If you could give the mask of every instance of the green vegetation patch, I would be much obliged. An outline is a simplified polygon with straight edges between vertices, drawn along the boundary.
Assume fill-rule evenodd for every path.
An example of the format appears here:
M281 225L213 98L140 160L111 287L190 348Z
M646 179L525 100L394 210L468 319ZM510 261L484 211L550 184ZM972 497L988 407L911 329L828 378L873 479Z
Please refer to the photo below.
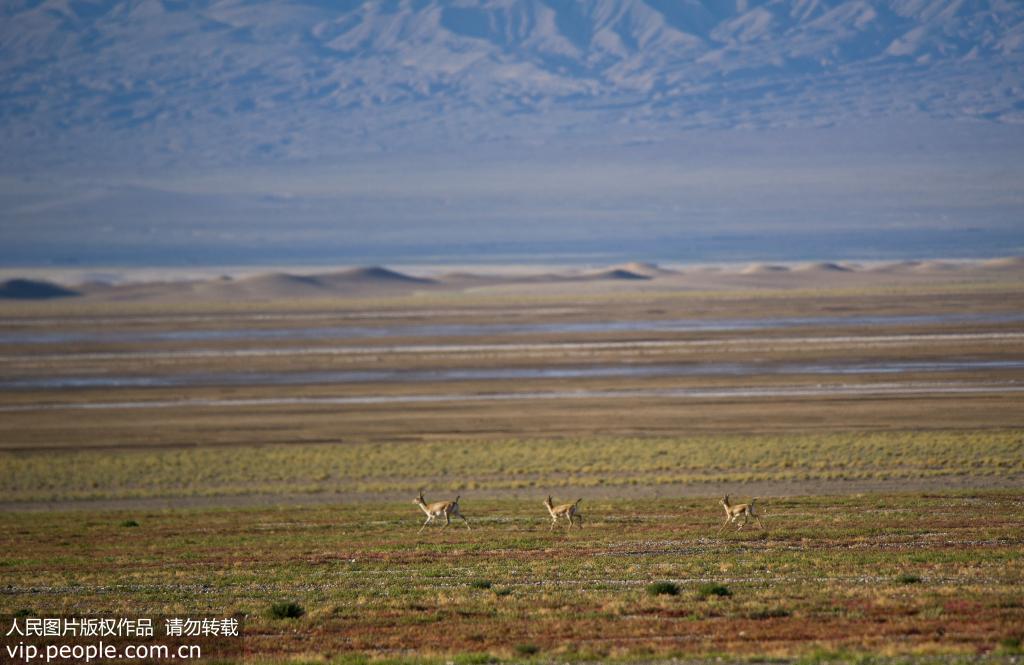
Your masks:
M679 587L676 583L662 581L664 582L656 582L649 585L645 588L648 594L653 596L662 595L669 595L674 596L679 594Z
M703 598L707 598L712 596L721 597L727 597L732 595L732 592L724 585L716 583L706 583L698 586L698 595Z
M271 605L269 609L269 615L275 619L286 619L299 618L305 614L305 609L297 603L293 602L279 602Z
M1024 474L1024 430L992 431L907 431L685 436L676 438L509 439L500 441L450 440L361 444L303 444L120 451L112 450L0 453L0 496L9 501L263 494L367 493L404 491L427 484L439 491L466 489L522 489L560 485L588 486L755 481L904 479L964 475L993 478Z

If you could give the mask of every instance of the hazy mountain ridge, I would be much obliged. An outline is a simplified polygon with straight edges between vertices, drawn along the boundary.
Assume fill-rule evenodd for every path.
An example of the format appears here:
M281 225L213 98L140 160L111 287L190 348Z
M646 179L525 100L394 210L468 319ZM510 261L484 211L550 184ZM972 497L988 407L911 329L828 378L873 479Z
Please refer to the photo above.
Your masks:
M470 142L571 132L606 132L614 126L625 138L671 128L809 126L896 114L1024 122L1024 5L1006 0L971 2L952 0L801 0L797 2L626 0L580 3L527 0L356 2L50 0L9 4L1 12L0 137L13 148L2 161L6 169L44 166L70 151L83 161L118 160L119 141L145 148L147 166L173 162L184 155L216 165L248 160L317 159L360 150L429 149L453 140Z

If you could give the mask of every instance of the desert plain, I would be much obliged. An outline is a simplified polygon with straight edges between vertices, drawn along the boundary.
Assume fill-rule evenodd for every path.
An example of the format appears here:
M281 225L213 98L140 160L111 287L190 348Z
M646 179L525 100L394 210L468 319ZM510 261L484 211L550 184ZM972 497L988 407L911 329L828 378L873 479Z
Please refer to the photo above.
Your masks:
M244 616L244 662L653 662L687 660L1019 662L1024 625L1024 259L697 267L635 264L590 270L394 271L381 268L61 285L35 277L5 281L0 311L0 614L8 616L215 614ZM431 501L458 497L470 524L428 525L412 500L420 490ZM756 497L761 522L721 529L723 494L738 502ZM582 501L583 529L553 528L541 500Z

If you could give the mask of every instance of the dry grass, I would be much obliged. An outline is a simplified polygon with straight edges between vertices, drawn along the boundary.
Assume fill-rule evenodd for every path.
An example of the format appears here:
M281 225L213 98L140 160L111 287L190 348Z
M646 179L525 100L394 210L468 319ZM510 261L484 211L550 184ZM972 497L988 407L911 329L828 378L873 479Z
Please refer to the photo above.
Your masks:
M731 658L822 658L824 654L951 657L991 652L1019 637L1024 614L1019 591L1024 575L1020 497L995 493L773 499L766 508L766 531L728 531L714 538L719 516L714 500L590 501L585 530L551 534L540 501L462 501L475 530L433 528L417 536L419 520L411 503L261 510L16 514L0 516L0 566L6 587L0 598L0 614L26 610L37 614L244 613L247 646L255 656L275 660L297 657L332 660L393 658L414 653L418 659L523 658L519 645L535 645L537 660L687 658L729 653ZM282 598L303 607L304 614L283 624L268 613ZM649 595L647 586L658 581L677 585L679 595ZM126 518L138 521L138 528L121 527ZM729 594L702 591L725 586Z
M310 404L0 412L0 499L9 507L43 508L42 500L68 500L73 512L0 512L0 614L246 614L248 662L431 663L626 661L784 658L806 661L974 662L979 654L1016 661L1024 624L1021 502L1019 493L984 491L825 496L872 483L1019 487L1024 469L1024 394L995 389L977 394L684 400L661 397L343 406ZM397 298L236 304L72 303L0 304L3 330L197 331L246 326L294 329L358 320L368 325L413 324L1009 312L1024 309L1024 290L1016 276L949 282L930 277L813 289L797 283L758 290L755 277L724 290L593 293L427 294ZM0 367L13 376L353 368L510 367L658 362L858 362L891 359L1020 359L1022 342L925 341L920 334L1019 332L1019 323L960 323L817 327L814 334L852 336L849 342L782 344L788 329L710 333L532 334L459 338L464 343L677 339L701 344L656 353L633 349L573 355L547 352L371 354L360 359L293 355L186 361L117 356L128 351L286 348L296 340L81 342L73 346L11 343L0 348ZM444 393L450 383L226 386L142 390L82 389L3 392L2 405L170 399ZM751 487L775 482L776 495L807 482L824 496L762 498L766 531L716 532L721 518L717 500L692 498L707 486L746 501ZM754 371L738 377L554 380L517 383L513 388L557 390L772 385L784 379ZM423 486L432 498L457 493L474 530L432 528L416 536L422 516L409 500ZM299 495L322 506L155 511L158 496L207 502L259 493L285 502ZM585 529L551 533L541 497L569 492L585 499ZM1021 372L906 375L903 380L1014 381ZM451 341L426 335L353 342L340 336L301 342L313 346ZM509 391L508 381L459 383L460 392ZM795 383L870 381L859 377L818 375L785 378ZM81 499L118 498L128 510L96 511ZM898 343L864 342L864 333L912 335ZM677 586L679 595L646 593L656 581ZM629 498L631 487L676 499ZM114 354L92 359L72 352Z

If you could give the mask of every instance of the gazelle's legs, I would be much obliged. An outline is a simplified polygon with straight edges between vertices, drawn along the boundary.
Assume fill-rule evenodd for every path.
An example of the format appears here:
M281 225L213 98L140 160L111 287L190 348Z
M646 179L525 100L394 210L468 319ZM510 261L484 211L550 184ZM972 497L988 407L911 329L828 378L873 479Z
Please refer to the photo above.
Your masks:
M433 517L428 515L427 519L425 521L418 532L419 533L432 521Z
M456 515L462 519L465 523L467 527L467 529L472 530L468 521L460 512L456 512Z

